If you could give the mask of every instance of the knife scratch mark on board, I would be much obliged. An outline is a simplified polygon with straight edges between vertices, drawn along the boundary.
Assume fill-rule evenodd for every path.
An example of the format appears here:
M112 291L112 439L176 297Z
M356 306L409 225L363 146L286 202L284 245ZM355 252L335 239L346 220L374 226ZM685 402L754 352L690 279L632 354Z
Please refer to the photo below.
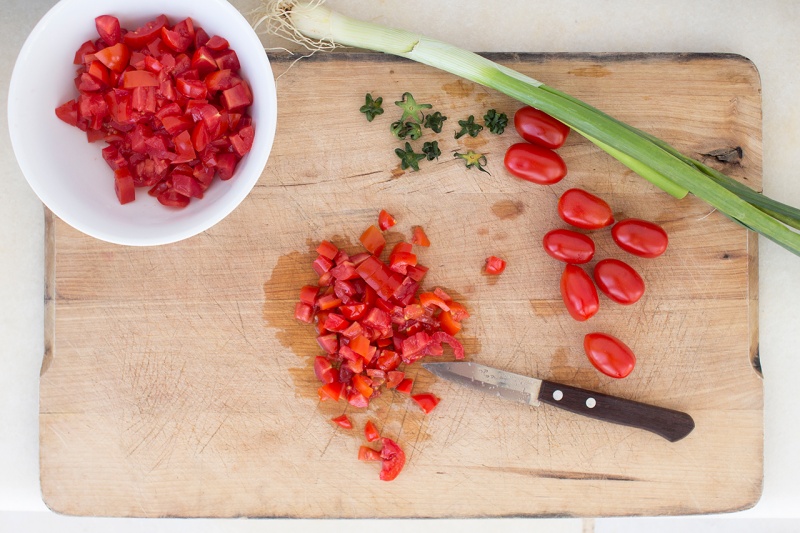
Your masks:
M612 474L571 471L553 470L500 466L492 466L482 465L480 466L467 466L462 468L486 470L496 472L508 473L531 477L564 480L593 481L616 481L631 482L644 481L636 477Z

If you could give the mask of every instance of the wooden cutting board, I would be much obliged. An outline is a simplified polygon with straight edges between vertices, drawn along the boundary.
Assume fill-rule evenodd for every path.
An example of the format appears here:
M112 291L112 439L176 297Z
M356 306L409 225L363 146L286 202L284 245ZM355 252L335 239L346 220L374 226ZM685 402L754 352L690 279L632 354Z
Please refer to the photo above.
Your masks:
M512 115L519 105L498 93L409 62L370 54L320 54L294 64L278 58L279 125L273 152L257 187L231 216L207 232L175 245L151 248L120 247L88 238L50 215L47 224L47 349L41 375L41 482L45 503L60 513L109 516L410 517L673 515L733 511L753 506L762 487L762 381L758 369L756 238L694 197L679 201L657 190L574 134L560 152L570 168L566 180L546 188L510 177L502 166L504 150L519 139L512 127L499 137L484 131L476 139L452 137L457 120L494 108ZM421 368L409 368L417 391L431 391L443 401L427 416L400 393L385 393L366 410L318 402L311 361L318 352L312 328L292 320L300 286L316 280L310 266L317 242L327 238L351 251L382 207L398 218L389 242L409 237L412 225L423 225L433 244L418 254L430 270L425 287L441 286L465 303L472 315L460 334L470 360L684 411L695 417L696 431L675 444L643 431L598 422L545 406L538 409L506 402L434 379ZM642 55L501 55L498 61L570 93L660 137L755 188L761 189L760 77L751 62L733 55ZM658 259L642 260L617 250L608 231L594 232L598 258L616 257L630 262L646 280L647 292L637 304L625 308L603 298L598 316L579 324L566 314L558 292L562 266L542 252L542 234L563 225L556 215L556 197L569 187L582 187L608 200L617 218L640 217L658 222L670 233L670 250ZM426 133L424 140L439 139L443 155L417 172L401 171L388 128L399 114L393 103L406 90L449 117L441 134ZM623 338L639 356L636 370L624 381L606 378L591 367L582 350L583 335L599 330ZM355 460L368 418L405 449L409 461L397 481L379 482L378 465ZM386 113L369 124L358 111L366 92L383 96ZM489 174L467 169L452 153L469 148L486 154ZM504 256L509 268L497 279L480 274L485 256ZM329 420L345 411L355 421L354 431L338 430Z

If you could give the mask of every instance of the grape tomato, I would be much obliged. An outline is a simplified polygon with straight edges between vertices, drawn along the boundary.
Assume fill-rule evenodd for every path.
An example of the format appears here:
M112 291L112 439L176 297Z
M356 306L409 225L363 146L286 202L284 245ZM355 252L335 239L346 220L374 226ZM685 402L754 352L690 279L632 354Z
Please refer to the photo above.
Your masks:
M589 230L598 229L609 226L614 223L613 213L609 205L602 199L581 189L571 188L563 193L558 202L558 215L567 223L579 228Z
M631 218L617 222L612 229L612 237L615 243L622 249L634 255L646 258L656 258L666 251L669 239L665 230L657 224L644 220Z

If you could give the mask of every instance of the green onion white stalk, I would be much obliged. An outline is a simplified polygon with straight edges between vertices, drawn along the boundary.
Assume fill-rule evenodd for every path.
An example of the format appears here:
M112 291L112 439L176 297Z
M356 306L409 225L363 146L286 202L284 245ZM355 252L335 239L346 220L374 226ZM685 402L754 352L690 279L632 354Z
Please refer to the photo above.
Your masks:
M476 54L445 43L406 31L381 26L347 17L328 8L319 0L278 0L265 5L263 15L254 25L257 29L263 25L271 32L304 44L311 49L329 49L338 45L357 47L404 57L443 70L498 91L553 116L647 180L678 199L692 193L740 224L767 237L795 254L800 256L800 235L787 226L800 229L800 210L772 200L700 162L685 156L663 141L617 120L581 101L531 78Z

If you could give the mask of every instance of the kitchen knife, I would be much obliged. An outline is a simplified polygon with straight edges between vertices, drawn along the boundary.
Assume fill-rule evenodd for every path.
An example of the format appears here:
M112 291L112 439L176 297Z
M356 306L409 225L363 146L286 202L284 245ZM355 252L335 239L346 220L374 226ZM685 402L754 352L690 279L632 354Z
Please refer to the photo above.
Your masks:
M537 407L541 402L595 419L650 431L672 442L678 441L688 435L695 427L693 419L686 413L604 394L501 370L471 362L444 362L440 363L422 363L423 367L437 376L477 390L492 393L501 398Z

